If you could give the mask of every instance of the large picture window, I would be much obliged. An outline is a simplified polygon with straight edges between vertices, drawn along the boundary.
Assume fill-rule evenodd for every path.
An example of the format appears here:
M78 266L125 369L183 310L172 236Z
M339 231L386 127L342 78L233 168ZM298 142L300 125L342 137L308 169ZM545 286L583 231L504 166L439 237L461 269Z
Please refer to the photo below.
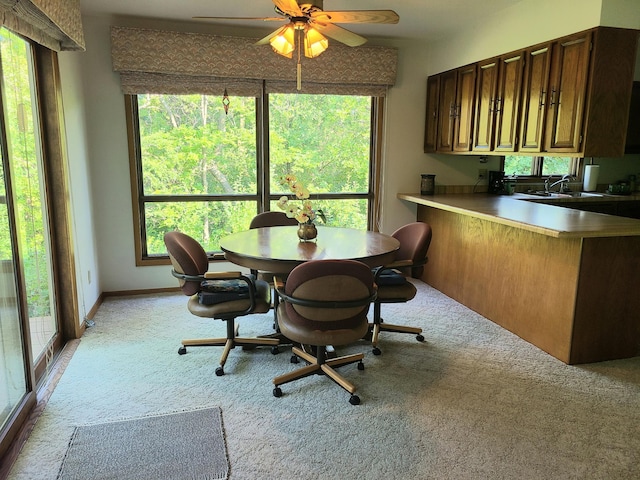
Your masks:
M142 265L167 262L163 236L167 231L179 230L198 239L209 253L219 251L220 237L247 229L252 217L260 211L277 210L276 202L281 195L289 193L280 181L284 174L294 174L309 187L315 205L324 210L329 225L365 229L369 228L374 195L375 135L373 126L378 98L350 95L271 94L264 97L230 97L226 113L220 97L201 95L180 95L143 94L126 96L132 157L131 164L137 262Z

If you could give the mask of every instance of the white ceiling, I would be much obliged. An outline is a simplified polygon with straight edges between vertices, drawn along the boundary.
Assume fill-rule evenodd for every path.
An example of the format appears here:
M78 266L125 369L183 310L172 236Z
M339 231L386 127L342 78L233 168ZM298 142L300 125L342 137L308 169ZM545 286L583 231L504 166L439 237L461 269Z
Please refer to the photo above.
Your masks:
M385 0L324 0L324 10L365 10L392 9L400 16L400 22L395 25L367 25L345 24L339 25L364 36L400 39L435 39L453 33L457 29L474 23L489 15L518 3L523 0L403 0L399 1ZM88 15L131 16L184 22L191 21L193 16L266 17L276 17L272 0L80 0L82 13ZM218 21L219 24L253 27L257 27L270 31L279 27L281 23L257 21Z

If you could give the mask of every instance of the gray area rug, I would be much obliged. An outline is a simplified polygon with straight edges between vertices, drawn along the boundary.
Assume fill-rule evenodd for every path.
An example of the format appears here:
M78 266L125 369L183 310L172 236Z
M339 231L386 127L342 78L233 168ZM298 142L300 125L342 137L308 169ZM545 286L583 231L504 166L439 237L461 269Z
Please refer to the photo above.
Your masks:
M58 476L58 480L116 479L123 480L181 480L215 480L227 478L228 466L220 408L205 409L76 427Z

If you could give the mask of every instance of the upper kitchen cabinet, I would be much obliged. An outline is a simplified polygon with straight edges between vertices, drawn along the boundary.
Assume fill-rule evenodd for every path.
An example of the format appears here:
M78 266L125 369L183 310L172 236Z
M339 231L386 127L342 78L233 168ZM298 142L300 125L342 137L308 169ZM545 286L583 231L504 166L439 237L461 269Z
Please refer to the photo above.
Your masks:
M427 115L426 124L425 152L433 151L427 148L429 143L428 138L435 130L436 144L436 151L445 153L458 152L467 152L471 150L471 146L476 73L476 65L471 65L437 75L439 87L437 115ZM436 126L431 122L437 117ZM431 77L432 81L437 81Z
M518 141L518 123L520 118L521 94L521 89L523 76L524 58L523 52L517 52L512 54L506 55L500 58L500 62L498 86L498 94L496 107L495 150L501 152L512 152L517 149Z
M636 30L600 27L593 33L593 48L587 90L587 100L585 104L585 117L583 123L583 156L604 157L614 157L623 156L625 148L625 140L629 118L635 65L638 46L638 36L640 32Z
M586 91L592 38L590 32L565 38L554 43L552 47L550 72L546 98L547 105L546 114L544 152L579 152L581 148L582 136L582 122L586 99Z
M427 121L428 126L436 129L438 140L445 139L449 141L436 142L438 152L455 153L470 152L466 141L470 139L473 153L501 154L505 152L539 153L578 156L613 157L622 156L624 152L638 39L638 30L602 27L592 29L459 69L441 75L437 117L438 121L435 127ZM468 107L473 116L469 138L463 126L456 132L455 127L460 111L459 94L465 80L459 76L462 70L471 71L477 80L472 106ZM443 76L455 72L456 104L443 102ZM443 107L451 116L451 125L444 125ZM429 151L425 137L425 151ZM450 130L441 131L444 126Z
M535 47L526 50L524 55L526 68L525 69L522 93L521 140L519 151L524 152L539 152L543 150L543 144L544 122L546 117L547 101L547 92L550 68L551 44Z
M425 128L424 151L427 152L435 152L437 143L437 135L439 90L440 90L440 76L430 76L427 81L427 90L426 113Z
M494 140L495 114L498 102L497 97L497 92L499 61L497 58L479 62L477 68L477 84L475 100L475 116L473 142L473 151L478 152L487 152L493 150Z
M520 99L524 60L522 51L478 63L477 74L477 83L475 103L475 116L473 142L473 152L489 152L493 151L512 152L517 148Z

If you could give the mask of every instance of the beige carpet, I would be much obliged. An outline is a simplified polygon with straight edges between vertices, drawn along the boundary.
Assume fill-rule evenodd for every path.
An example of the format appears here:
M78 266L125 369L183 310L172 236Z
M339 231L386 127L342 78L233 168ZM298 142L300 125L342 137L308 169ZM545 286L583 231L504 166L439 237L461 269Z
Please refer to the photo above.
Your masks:
M293 369L288 349L275 357L267 348L232 351L223 378L214 375L221 348L193 348L184 357L177 354L180 338L223 336L224 323L196 318L187 313L185 296L169 295L108 298L95 315L96 326L87 331L10 475L11 480L55 479L75 426L124 416L134 417L181 410L219 406L223 411L231 479L316 479L339 478L405 479L640 479L640 358L580 366L566 365L420 282L418 296L408 304L382 306L384 319L422 326L427 342L419 343L410 335L383 333L380 344L383 354L375 357L366 342L339 351L366 352L364 372L351 365L340 370L357 385L362 405L350 406L347 394L324 377L315 376L283 386L284 397L272 397L272 377ZM240 334L255 335L271 331L271 315L242 318Z

